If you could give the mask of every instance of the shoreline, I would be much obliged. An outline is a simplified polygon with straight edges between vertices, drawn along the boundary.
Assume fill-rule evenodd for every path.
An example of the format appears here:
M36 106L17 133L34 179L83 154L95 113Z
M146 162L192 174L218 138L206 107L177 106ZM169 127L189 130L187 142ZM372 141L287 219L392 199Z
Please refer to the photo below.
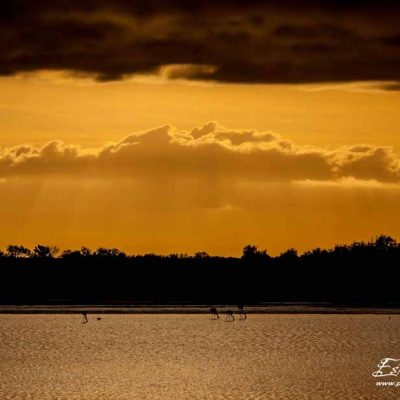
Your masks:
M90 314L201 314L209 314L210 305L0 305L0 314L80 314L83 312ZM379 314L400 314L400 306L396 305L390 306L364 306L324 304L271 304L267 305L255 305L245 306L245 310L247 314ZM237 314L239 310L234 306L216 305L219 312L223 314L227 310L231 309Z

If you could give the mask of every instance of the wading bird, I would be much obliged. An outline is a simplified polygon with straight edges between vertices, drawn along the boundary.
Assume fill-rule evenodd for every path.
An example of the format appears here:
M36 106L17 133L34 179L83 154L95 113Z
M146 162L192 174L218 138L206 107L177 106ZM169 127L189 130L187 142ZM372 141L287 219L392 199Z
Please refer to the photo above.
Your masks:
M213 307L209 309L209 311L212 315L212 320L219 319L219 316L217 308Z
M84 321L82 322L83 324L88 323L87 312L82 312L83 318L84 316Z
M242 305L237 305L237 307L239 311L239 315L240 317L238 318L243 319L247 319L247 315L244 309L244 306Z
M229 309L227 310L226 311L226 316L227 314L226 321L229 322L233 322L235 319L233 313L233 311Z

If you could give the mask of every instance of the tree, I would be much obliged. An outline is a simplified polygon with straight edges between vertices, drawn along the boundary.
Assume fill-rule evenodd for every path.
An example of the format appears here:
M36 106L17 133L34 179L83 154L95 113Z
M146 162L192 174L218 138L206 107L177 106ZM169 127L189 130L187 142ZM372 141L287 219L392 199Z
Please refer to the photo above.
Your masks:
M88 248L83 246L82 248L81 246L80 253L83 257L87 257L91 255L91 250Z
M379 235L375 240L375 245L377 249L382 250L387 250L387 249L395 247L397 244L396 240L389 236L383 235Z
M15 245L9 245L7 248L7 256L15 258L26 258L30 257L32 253L31 250L23 246Z
M112 248L110 249L101 247L97 249L94 254L95 256L104 257L126 257L126 254L118 249L114 248Z
M81 257L81 255L80 251L76 250L72 250L66 249L68 250L64 250L61 255L61 258L73 258L71 257L77 258Z
M195 253L194 257L197 259L203 259L208 258L210 257L208 253L203 251L204 252L199 252Z
M242 259L249 259L253 258L257 255L258 251L258 250L257 246L248 244L250 245L246 245L243 249L242 255Z
M287 250L279 255L279 259L281 260L288 261L295 261L298 257L297 250L293 248L291 248Z
M255 262L258 263L269 260L271 257L268 255L266 250L262 250L262 251L258 250L257 246L248 244L250 245L246 245L243 249L242 260L246 262L253 263Z
M59 251L58 247L54 246L48 246L38 245L34 248L33 253L34 257L41 258L53 258Z

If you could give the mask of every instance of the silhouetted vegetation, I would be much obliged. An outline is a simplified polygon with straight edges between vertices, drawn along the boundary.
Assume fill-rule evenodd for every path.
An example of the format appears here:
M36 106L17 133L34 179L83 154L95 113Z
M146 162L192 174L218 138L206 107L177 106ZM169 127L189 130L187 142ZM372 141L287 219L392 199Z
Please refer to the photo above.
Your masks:
M388 236L380 236L370 242L356 242L350 245L339 245L327 250L317 248L298 256L296 249L290 249L275 257L269 256L267 252L252 245L244 246L242 258L211 256L202 251L192 256L179 254L161 256L153 254L139 255L128 255L117 249L100 248L93 252L84 246L79 250L66 250L61 253L57 247L38 245L33 250L17 245L10 245L4 252L0 252L0 303L5 304L154 304L254 304L262 302L325 302L366 305L400 303L400 243Z

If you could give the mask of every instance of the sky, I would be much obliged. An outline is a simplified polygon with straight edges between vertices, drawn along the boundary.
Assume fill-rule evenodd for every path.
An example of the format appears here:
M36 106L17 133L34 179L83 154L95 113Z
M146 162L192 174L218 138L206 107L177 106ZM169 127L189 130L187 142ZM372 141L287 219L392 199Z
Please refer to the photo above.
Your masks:
M130 253L192 253L203 250L216 255L240 255L244 244L253 243L275 255L292 246L302 252L315 247L330 247L336 244L369 239L384 233L400 238L400 29L398 25L400 6L393 1L218 1L138 0L38 1L4 0L0 9L0 78L0 246L47 244L67 248L114 246Z

